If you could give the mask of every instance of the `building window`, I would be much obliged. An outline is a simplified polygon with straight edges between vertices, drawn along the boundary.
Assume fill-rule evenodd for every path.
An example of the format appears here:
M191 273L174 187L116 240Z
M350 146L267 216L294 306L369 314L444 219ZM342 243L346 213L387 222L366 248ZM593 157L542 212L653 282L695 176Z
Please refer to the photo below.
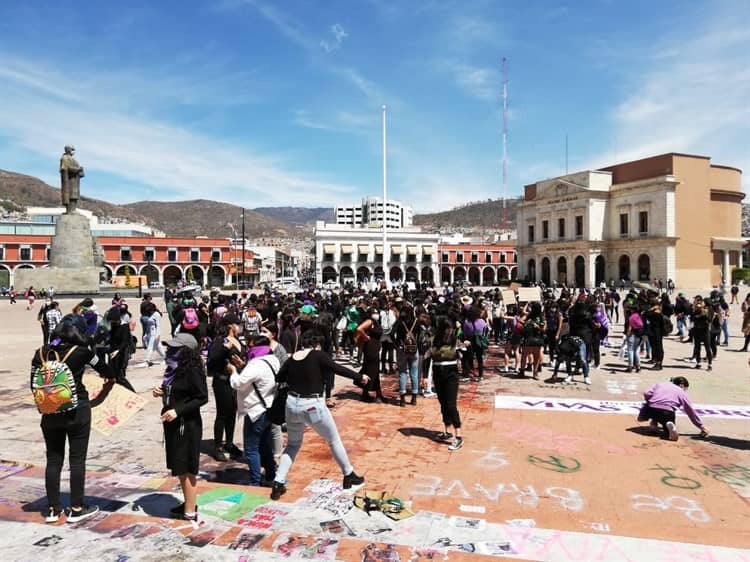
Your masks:
M358 256L358 262L367 262L368 260L368 254L359 253Z
M478 253L476 252L472 252L471 255L471 263L478 263Z
M221 250L219 249L212 249L211 260L211 261L216 262L222 261L221 260Z
M620 236L627 236L628 234L628 214L626 213L622 213L619 215L620 221Z
M396 254L392 253L390 259L391 262L400 262L400 254Z
M191 248L190 251L189 260L193 262L197 262L200 261L200 250L196 248Z
M513 263L517 263L517 252L514 252L513 255Z
M492 253L490 252L486 252L485 255L485 263L492 263Z
M575 234L576 238L582 238L583 236L583 228L584 230L583 221L583 215L579 215L575 217Z
M167 260L170 262L176 262L177 260L177 249L175 248L169 248L167 252Z
M5 259L5 248L4 246L0 246L0 261L4 261Z
M146 248L144 251L144 261L150 262L155 260L155 252L154 248Z
M561 239L565 239L566 235L565 230L565 219L563 218L559 218L558 221L558 238Z
M120 261L132 261L132 256L130 247L121 247L120 252Z
M530 224L529 226L528 224L528 242L530 243L534 243L535 239L534 225Z
M51 249L49 245L45 247L45 260L48 261L50 260L50 251Z
M324 253L323 256L323 261L334 261L334 254L332 253Z
M649 226L648 221L648 211L639 211L639 235L647 235Z
M463 257L463 252L457 252L456 255L456 262L459 263L463 263L464 259L463 261L464 255Z
M506 254L505 252L501 252L500 255L500 263L506 263Z
M442 262L444 263L448 263L450 258L449 257L449 252L442 252Z
M23 261L31 261L32 259L32 248L29 246L22 246L20 249L20 260Z
M543 220L542 223L542 240L548 240L549 238L549 221L547 220Z
M422 259L422 261L426 263L430 263L432 262L432 258L431 254L423 254Z

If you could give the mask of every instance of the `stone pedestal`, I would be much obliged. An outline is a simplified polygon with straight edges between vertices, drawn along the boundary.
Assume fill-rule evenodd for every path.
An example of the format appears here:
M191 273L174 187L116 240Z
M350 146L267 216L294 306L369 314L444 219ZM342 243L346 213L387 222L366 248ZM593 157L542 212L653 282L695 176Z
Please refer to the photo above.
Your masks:
M96 244L91 234L89 220L83 214L72 213L59 216L50 250L50 267L35 269L20 269L15 272L14 286L24 289L33 285L36 289L54 287L56 294L98 294L99 290L100 270L96 254Z

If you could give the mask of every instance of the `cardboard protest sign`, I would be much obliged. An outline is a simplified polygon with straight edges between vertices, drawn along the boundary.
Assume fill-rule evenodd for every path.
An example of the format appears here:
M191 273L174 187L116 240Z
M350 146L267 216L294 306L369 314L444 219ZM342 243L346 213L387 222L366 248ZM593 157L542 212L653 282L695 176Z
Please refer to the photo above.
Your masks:
M502 294L502 298L506 306L506 307L511 304L516 304L516 296L514 291L512 290L503 290L501 294Z
M539 287L522 287L518 289L518 296L519 302L536 302L541 301L541 291Z
M145 406L145 399L118 384L105 384L104 380L97 375L85 374L82 380L88 391L92 407L92 428L106 436L111 435L113 431L124 424Z
M521 288L523 287L521 283L516 282L512 282L509 286L509 289L516 292Z

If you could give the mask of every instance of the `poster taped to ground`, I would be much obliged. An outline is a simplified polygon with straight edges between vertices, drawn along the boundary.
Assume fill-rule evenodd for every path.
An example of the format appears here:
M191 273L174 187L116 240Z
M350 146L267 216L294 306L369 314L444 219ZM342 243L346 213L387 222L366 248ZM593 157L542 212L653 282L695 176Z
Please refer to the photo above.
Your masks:
M518 289L518 296L519 302L537 302L541 301L541 291L539 287L522 287Z
M145 399L118 384L105 384L105 380L97 375L85 374L82 379L88 391L92 407L92 428L106 436L110 435L130 419L145 406Z

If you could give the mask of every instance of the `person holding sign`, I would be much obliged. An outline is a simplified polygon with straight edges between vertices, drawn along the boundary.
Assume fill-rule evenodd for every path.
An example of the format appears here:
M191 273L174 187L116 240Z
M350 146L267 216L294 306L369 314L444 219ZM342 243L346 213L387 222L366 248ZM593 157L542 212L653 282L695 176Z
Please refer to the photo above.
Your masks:
M49 507L45 522L56 523L62 513L60 501L60 478L64 461L66 439L69 444L71 506L66 518L71 523L81 521L100 511L97 506L84 505L84 496L86 459L91 427L91 403L82 379L86 365L90 365L102 376L108 379L108 384L114 384L114 373L108 364L100 360L91 346L91 341L86 332L86 323L80 315L68 314L60 322L52 333L50 343L37 350L32 360L32 379L31 384L38 406L42 400L37 395L34 378L43 366L50 366L51 362L63 363L72 375L75 388L69 405L59 404L56 413L46 413L42 415L41 426L46 448L45 484Z

